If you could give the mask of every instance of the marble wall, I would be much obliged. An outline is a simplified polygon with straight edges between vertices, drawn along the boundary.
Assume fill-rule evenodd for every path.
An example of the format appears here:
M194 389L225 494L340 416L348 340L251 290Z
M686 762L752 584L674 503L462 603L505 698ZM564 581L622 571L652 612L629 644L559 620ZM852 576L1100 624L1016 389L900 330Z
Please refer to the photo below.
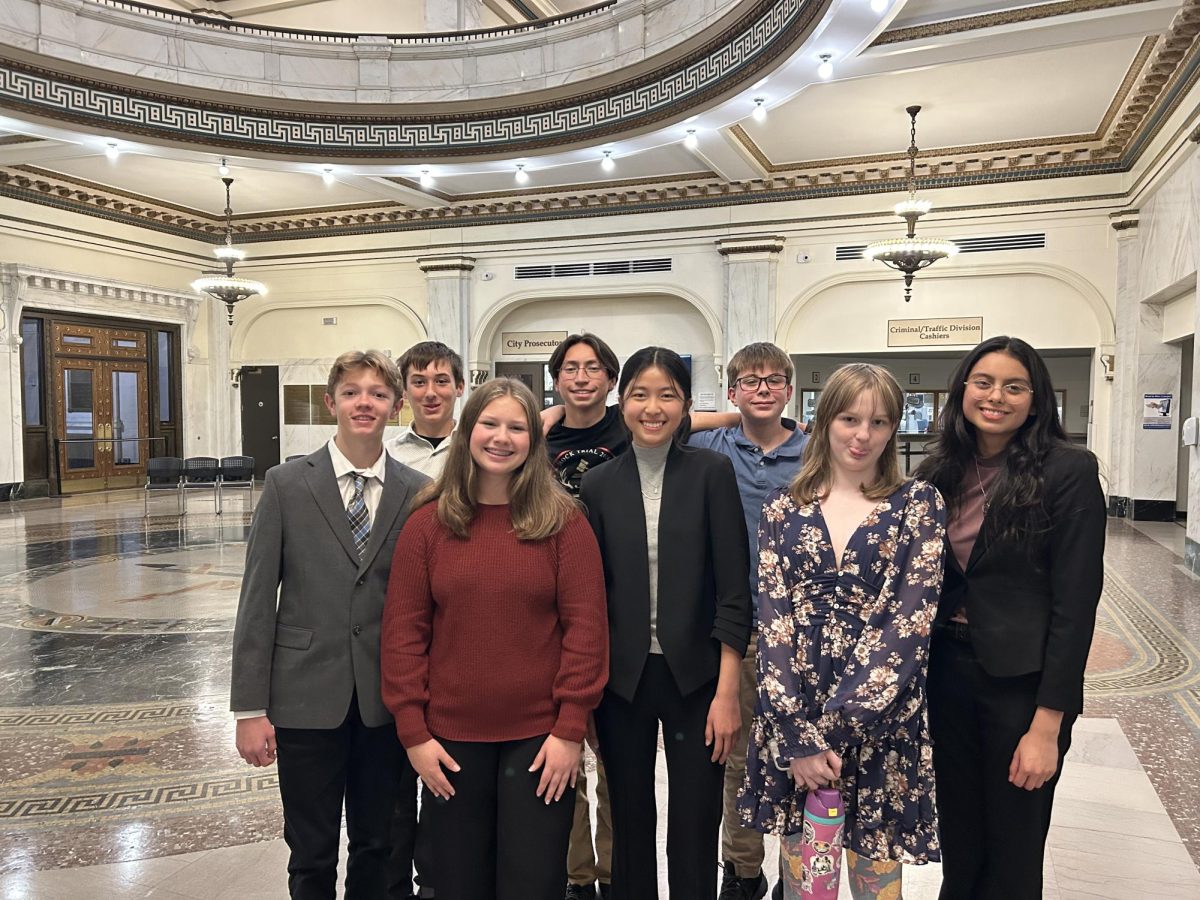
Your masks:
M468 53L464 41L396 43L367 35L352 43L284 39L277 35L230 32L179 20L157 18L81 0L5 0L0 23L0 43L117 73L195 87L259 96L338 102L409 103L496 97L569 84L635 64L688 40L734 7L738 0L624 0L610 10L553 26L505 36L471 39ZM429 31L479 27L477 3L426 0L426 9L433 17ZM313 28L329 28L324 21Z

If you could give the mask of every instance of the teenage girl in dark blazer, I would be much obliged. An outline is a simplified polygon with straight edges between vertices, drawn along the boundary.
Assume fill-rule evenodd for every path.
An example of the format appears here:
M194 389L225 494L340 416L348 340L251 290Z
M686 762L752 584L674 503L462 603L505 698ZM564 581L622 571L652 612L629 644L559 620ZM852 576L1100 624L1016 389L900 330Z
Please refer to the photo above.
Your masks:
M717 842L722 812L723 765L739 729L738 676L751 628L747 538L735 475L727 456L680 444L689 432L691 377L680 357L671 350L648 346L626 361L618 385L623 420L631 435L632 450L583 477L581 497L598 540L604 564L611 642L610 679L595 718L612 801L613 841L612 900L653 900L658 897L655 794L655 765L659 724L663 727L670 791L667 832L667 862L671 896L699 900L716 898Z
M928 688L942 845L943 882L939 900L1036 900L1041 897L1043 856L1055 785L1083 699L1083 679L1102 583L1106 509L1094 455L1069 443L1056 411L1054 390L1044 362L1034 349L1020 339L1003 336L984 341L967 355L952 378L938 437L917 474L941 490L949 509L945 579L931 651Z

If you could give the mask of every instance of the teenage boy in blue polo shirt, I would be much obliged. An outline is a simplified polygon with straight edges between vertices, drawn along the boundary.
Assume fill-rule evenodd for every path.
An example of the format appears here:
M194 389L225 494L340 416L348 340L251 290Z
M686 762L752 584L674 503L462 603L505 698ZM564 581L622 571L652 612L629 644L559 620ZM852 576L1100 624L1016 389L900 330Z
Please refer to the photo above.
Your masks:
M732 459L751 545L751 593L757 597L758 524L764 500L771 491L789 484L799 469L807 436L795 422L781 417L793 394L793 366L787 354L772 343L752 343L736 352L727 364L728 398L737 408L741 419L737 425L692 433L688 443L721 452ZM765 895L767 884L761 868L764 857L763 835L739 825L735 798L744 776L748 732L754 712L757 688L756 645L752 640L743 663L740 684L742 730L727 761L725 775L722 851L724 873L719 900L758 900Z

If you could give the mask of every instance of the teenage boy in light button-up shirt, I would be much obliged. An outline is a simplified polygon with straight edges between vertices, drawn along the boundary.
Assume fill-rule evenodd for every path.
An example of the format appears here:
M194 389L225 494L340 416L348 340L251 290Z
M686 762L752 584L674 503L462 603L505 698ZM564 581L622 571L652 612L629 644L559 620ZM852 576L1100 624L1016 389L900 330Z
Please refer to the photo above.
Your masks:
M727 365L729 399L737 408L741 418L737 425L692 433L688 444L722 452L733 461L750 541L751 593L757 598L758 525L764 500L774 490L788 485L800 468L807 436L796 422L781 417L793 394L793 365L787 354L772 343L753 343L737 351ZM764 857L763 835L739 825L735 798L743 779L748 736L757 694L756 643L752 641L744 658L740 684L742 730L726 763L722 850L724 872L720 900L758 900L766 893L766 881L761 868Z
M463 393L465 385L462 358L442 341L424 341L410 347L397 362L403 385L403 397L412 412L413 422L385 444L389 454L399 461L434 479L440 475L455 433L456 424L454 416L456 403Z

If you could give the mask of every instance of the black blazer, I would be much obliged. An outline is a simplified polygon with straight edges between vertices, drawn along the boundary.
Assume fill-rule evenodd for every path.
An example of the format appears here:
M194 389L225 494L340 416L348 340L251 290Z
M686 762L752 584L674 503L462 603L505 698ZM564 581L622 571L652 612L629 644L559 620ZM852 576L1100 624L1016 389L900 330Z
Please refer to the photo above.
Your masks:
M659 523L659 560L657 637L679 690L686 696L718 676L721 643L744 655L749 640L752 617L748 583L749 554L745 522L732 463L726 456L704 449L672 445L666 463ZM650 598L645 517L636 457L632 449L585 474L580 491L603 558L611 639L609 690L627 701L633 700L650 648Z
M961 607L965 607L972 646L986 673L999 678L1041 672L1036 704L1071 714L1082 712L1084 671L1093 635L1097 607L1102 588L1106 509L1095 457L1079 448L1065 446L1053 449L1046 458L1044 483L1048 530L1018 546L988 536L985 521L964 572L947 542L945 579L937 620L946 621Z

